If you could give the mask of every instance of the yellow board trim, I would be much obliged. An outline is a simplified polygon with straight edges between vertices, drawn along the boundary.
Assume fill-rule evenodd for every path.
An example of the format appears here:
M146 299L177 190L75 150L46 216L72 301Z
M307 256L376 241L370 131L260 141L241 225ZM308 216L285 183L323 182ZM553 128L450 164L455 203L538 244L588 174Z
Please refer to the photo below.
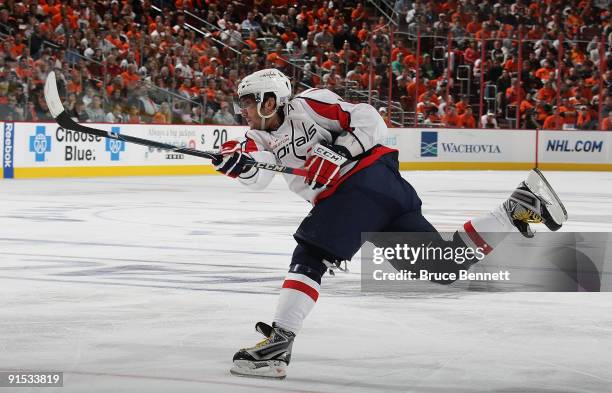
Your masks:
M538 167L543 170L556 171L612 171L612 163L606 164L577 163L539 163Z
M116 166L94 167L55 167L35 168L31 167L21 168L14 168L14 178L22 179L31 178L89 177L138 176L194 175L209 175L217 173L211 165L189 165L163 166ZM526 162L513 163L509 162L400 162L400 170L528 170L534 167L534 163ZM552 171L612 171L612 164L558 163L541 163L538 167L543 170Z
M528 162L400 162L400 170L528 170L534 168L534 163Z
M34 168L31 167L14 169L14 178L48 178L71 177L100 177L123 176L151 176L174 175L208 175L217 173L211 165L177 165L175 166L120 166L98 167L56 167Z

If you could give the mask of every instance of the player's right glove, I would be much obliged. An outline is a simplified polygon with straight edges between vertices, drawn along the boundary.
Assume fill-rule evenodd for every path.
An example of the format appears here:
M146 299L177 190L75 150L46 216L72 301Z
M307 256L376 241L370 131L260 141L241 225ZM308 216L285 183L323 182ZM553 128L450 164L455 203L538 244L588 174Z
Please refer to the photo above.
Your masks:
M240 142L234 140L230 140L222 144L221 148L219 152L220 156L212 160L212 162L216 170L230 177L234 178L251 169L252 165L248 162L252 160L250 155L242 150Z
M312 148L310 157L306 160L304 165L308 172L305 181L313 190L322 187L329 187L334 186L340 176L340 167L347 161L351 154L344 148L339 146L335 146L324 143L319 143Z

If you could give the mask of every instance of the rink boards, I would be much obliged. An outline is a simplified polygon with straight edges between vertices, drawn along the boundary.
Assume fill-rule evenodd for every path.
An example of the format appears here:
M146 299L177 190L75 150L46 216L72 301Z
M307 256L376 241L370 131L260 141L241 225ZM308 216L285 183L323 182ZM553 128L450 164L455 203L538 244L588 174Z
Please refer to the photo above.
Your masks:
M612 132L594 131L547 131L525 130L391 128L385 144L400 151L401 170L514 170L527 169L537 166L546 170L563 170L612 171ZM61 128L55 123L0 122L2 128L3 178L74 177L135 175L166 175L211 174L215 172L208 160L171 152L83 134ZM197 150L217 150L224 141L243 136L247 128L242 126L223 126L116 124L91 124L92 127Z

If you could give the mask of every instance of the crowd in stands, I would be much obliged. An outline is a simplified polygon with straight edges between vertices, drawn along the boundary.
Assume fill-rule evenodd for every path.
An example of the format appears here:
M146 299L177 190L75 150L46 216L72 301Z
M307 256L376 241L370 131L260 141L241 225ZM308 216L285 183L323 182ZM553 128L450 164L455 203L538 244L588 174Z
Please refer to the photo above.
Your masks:
M485 127L612 129L612 25L612 8L607 0L404 0L377 2L342 0L245 0L228 2L217 0L116 0L108 1L6 0L0 3L0 120L31 121L50 120L41 89L48 71L55 70L59 77L60 93L70 114L79 121L123 123L197 123L238 124L233 107L236 87L241 78L257 69L276 67L292 78L296 93L313 86L332 89L348 100L372 101L391 125L387 112L398 112L398 106L387 107L386 102L397 102L402 111L420 124L470 128Z

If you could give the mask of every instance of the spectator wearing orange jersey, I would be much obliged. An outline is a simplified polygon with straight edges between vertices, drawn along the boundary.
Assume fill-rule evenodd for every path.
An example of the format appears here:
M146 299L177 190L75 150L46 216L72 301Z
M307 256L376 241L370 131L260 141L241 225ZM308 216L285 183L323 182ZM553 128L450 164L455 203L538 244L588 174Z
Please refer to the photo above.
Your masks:
M538 91L536 97L539 101L541 101L545 102L551 105L556 98L556 94L557 95L555 90L552 86L552 82L549 80L545 82L543 87L539 90Z
M124 87L135 86L140 80L140 76L137 72L136 65L134 64L129 64L126 71L120 74L121 77L124 85Z
M330 54L329 52L329 58L321 64L321 68L325 69L326 70L331 70L331 68L335 66L337 68L339 64L339 60L338 56L335 52L331 52Z
M602 122L600 129L603 130L608 131L612 131L612 111L608 113L608 116L603 119Z
M543 129L548 130L562 130L564 122L565 122L564 115L561 111L560 113L558 113L550 114L545 120L543 125Z
M535 111L536 104L531 94L527 93L524 98L521 102L519 106L519 113L522 118L524 118L525 114L529 111Z
M505 96L508 104L516 104L520 98L525 97L525 92L523 88L519 87L519 83L517 78L512 78L511 85L510 87L506 89Z
M360 22L366 19L367 19L367 13L362 2L358 2L360 3L357 3L357 7L351 12L351 20L354 22Z
M215 74L216 70L220 64L219 65L219 61L216 57L212 57L210 60L208 65L202 69L203 74L207 76L210 76Z
M447 105L445 108L445 114L443 115L441 120L444 127L458 127L460 123L459 117L456 113L455 107L452 105Z
M41 5L42 10L45 15L52 15L59 14L61 9L61 2L57 2L54 0L47 0L45 5Z
M477 42L475 41L471 41L469 45L470 45L466 50L464 53L464 59L466 63L472 65L474 64L476 60L480 59L481 55L481 54L477 47Z
M544 66L537 70L535 75L543 82L546 82L550 80L554 75L555 70L552 66L551 62L547 59L544 63Z
M422 94L418 97L418 101L419 103L423 102L424 103L433 103L437 108L440 104L438 97L435 95L433 90L432 89L428 89Z
M473 35L474 35L479 31L482 29L482 24L479 20L479 19L478 15L474 13L471 17L471 21L467 24L466 28L467 32Z
M469 102L469 97L466 95L462 95L460 101L455 105L456 109L458 115L462 115L466 110L466 109L470 107Z
M412 81L406 85L407 96L414 100L415 96L418 100L418 96L421 96L427 89L426 84L427 86L427 81L425 78L421 77L420 78L418 85L418 93L417 91L417 87L416 78Z
M561 106L559 108L559 112L564 113L564 123L570 127L574 127L577 121L578 114L576 108L570 103L568 98L562 98L561 102Z
M405 47L405 44L403 40L399 40L397 43L397 46L392 49L391 54L391 61L396 61L399 55L402 59L406 56L411 53L409 49Z
M286 43L293 41L296 37L298 37L297 33L293 31L291 26L286 26L285 28L285 32L282 34L280 38Z
M476 122L470 106L467 106L464 111L464 113L458 116L459 122L458 121L458 126L464 128L476 128Z
M11 58L15 60L22 55L23 52L26 47L26 45L22 42L22 38L21 34L17 34L14 39L14 41L10 47L9 54Z
M578 43L572 43L572 48L570 53L570 57L574 65L581 65L585 62L586 58L585 54L580 47Z
M514 54L512 53L511 53L506 60L503 65L504 70L508 71L510 73L517 72L518 67L517 60Z
M370 33L370 29L367 22L363 21L362 24L361 28L357 33L357 37L361 43L365 42L367 38L368 38Z

